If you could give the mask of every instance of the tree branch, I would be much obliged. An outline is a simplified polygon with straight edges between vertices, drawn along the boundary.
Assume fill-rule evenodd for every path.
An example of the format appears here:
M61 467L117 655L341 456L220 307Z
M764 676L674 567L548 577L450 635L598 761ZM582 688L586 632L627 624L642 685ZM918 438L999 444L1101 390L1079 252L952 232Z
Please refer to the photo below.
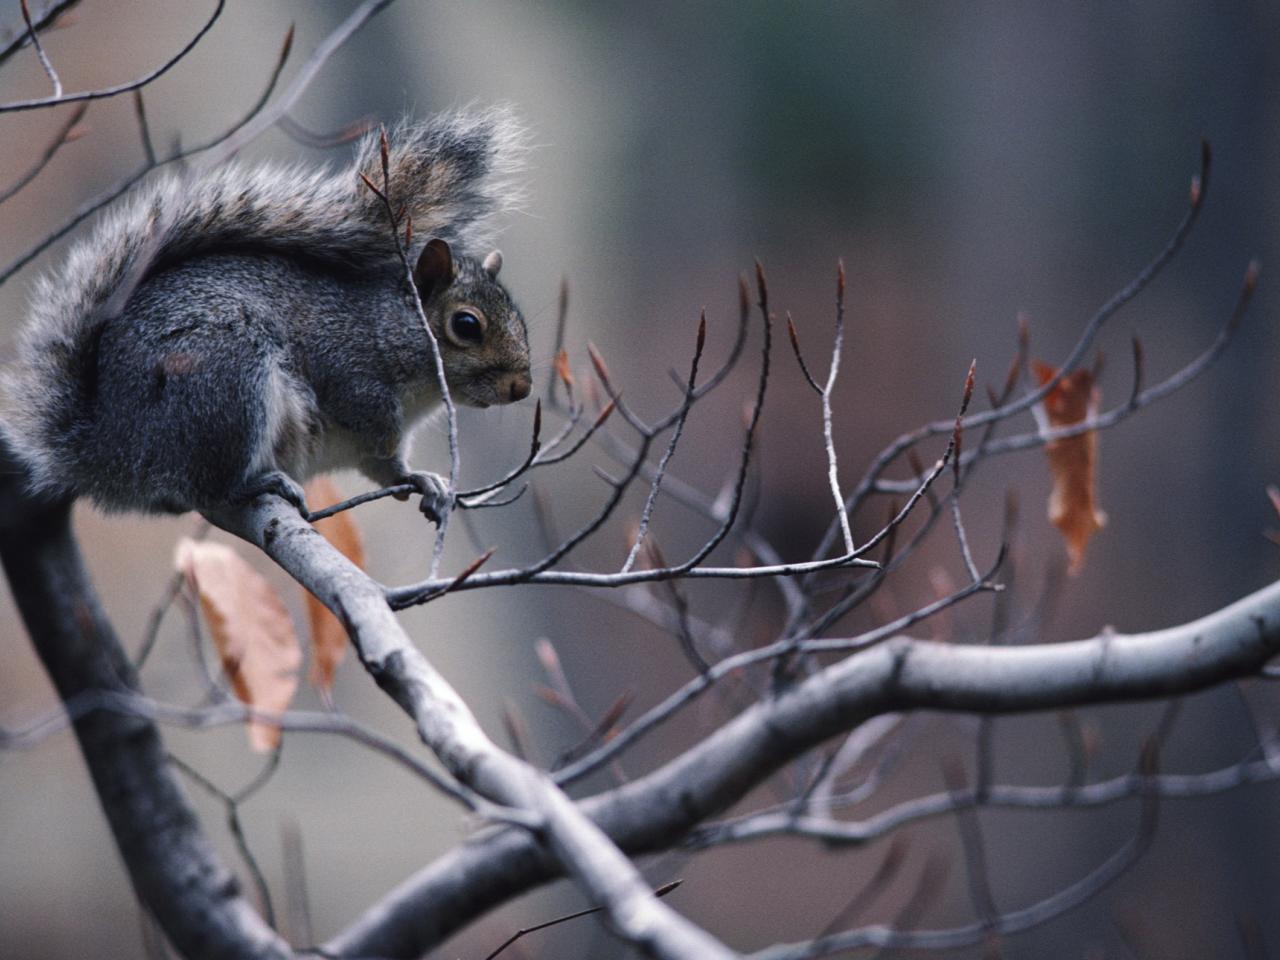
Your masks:
M1280 649L1280 582L1198 620L1165 630L1131 635L1108 633L1075 642L1014 647L961 646L901 637L850 656L810 676L777 697L753 705L680 756L640 779L580 802L581 809L630 855L670 848L703 819L728 808L782 766L831 737L881 714L923 709L991 714L1046 710L1105 701L1111 703L1190 693L1232 678L1256 674ZM405 882L327 946L337 954L416 957L497 904L560 874L554 865L527 836L504 830L451 851Z
M218 0L215 10L191 40L161 66L134 80L114 86L71 94L58 93L53 96L0 104L0 113L40 109L59 104L103 99L142 88L167 72L185 57L212 28L223 12L226 0Z
M614 931L652 957L668 960L728 960L735 955L709 935L659 902L633 865L545 774L497 748L484 733L463 700L410 641L386 601L383 589L337 551L284 500L263 496L254 505L208 513L211 522L261 548L341 619L365 668L383 690L414 720L420 737L458 780L492 801L535 814L541 823L537 842L581 884L593 903L602 907Z
M241 895L238 882L217 857L169 770L165 751L154 723L140 716L96 710L75 719L74 730L91 777L137 895L185 957L193 958L281 958L293 956L287 944L264 922ZM33 500L22 491L25 474L0 444L0 556L15 599L35 647L63 702L94 691L137 692L136 676L98 602L70 530L70 503Z

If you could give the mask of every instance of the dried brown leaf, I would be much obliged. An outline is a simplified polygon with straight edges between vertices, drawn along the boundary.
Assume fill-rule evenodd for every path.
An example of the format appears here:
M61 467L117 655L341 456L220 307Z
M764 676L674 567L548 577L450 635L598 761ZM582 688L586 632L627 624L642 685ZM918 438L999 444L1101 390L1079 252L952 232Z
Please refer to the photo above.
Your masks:
M311 667L308 681L314 686L325 691L332 690L336 670L346 655L348 640L346 630L334 615L309 592L304 591L310 629L311 647ZM365 561L362 539L349 510L315 522L314 527L352 563L363 569ZM344 499L328 476L317 476L306 485L305 492L307 503L317 511Z
M243 703L262 711L278 713L287 709L297 688L301 651L291 618L276 590L233 549L222 544L185 538L178 543L175 553L175 565L198 595L216 649L236 695ZM248 726L249 743L257 751L269 751L280 742L280 727L254 720Z
M1097 507L1096 492L1097 436L1094 430L1076 436L1055 440L1047 444L1046 451L1054 481L1048 507L1049 520L1060 530L1065 540L1072 574L1078 574L1082 567L1085 549L1089 538L1106 524L1106 515ZM1100 398L1093 372L1079 368L1065 376L1043 400L1043 407L1051 427L1069 426L1083 421L1097 410ZM1057 374L1050 365L1037 361L1033 365L1038 382L1043 386Z

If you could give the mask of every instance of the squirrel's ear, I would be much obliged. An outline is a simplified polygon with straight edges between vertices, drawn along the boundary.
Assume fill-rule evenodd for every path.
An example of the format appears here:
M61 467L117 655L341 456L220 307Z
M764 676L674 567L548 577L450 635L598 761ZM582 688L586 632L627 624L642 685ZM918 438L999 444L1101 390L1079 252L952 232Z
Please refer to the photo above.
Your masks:
M492 280L496 278L503 264L503 258L501 252L495 249L486 256L482 263L482 267Z
M419 256L414 272L414 278L421 298L426 299L437 289L442 289L452 283L454 274L452 254L448 243L441 239L435 238L428 242Z

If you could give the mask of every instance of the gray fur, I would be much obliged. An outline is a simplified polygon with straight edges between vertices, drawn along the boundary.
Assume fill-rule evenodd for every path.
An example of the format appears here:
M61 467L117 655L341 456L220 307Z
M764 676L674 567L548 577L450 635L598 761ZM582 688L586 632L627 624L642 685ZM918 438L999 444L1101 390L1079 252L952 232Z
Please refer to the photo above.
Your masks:
M354 465L384 484L413 477L404 462L404 436L413 421L439 403L431 347L411 301L383 205L358 176L383 184L378 133L364 138L353 165L336 175L291 168L230 166L195 182L173 177L157 181L108 217L73 251L62 269L38 282L16 364L2 377L4 435L28 469L33 489L55 495L88 495L107 509L179 511L232 501L269 489L296 495L296 483L321 470ZM419 123L403 123L389 134L390 202L413 217L414 254L433 236L452 246L456 280L443 290L423 291L424 307L440 342L451 392L475 406L518 399L529 375L525 323L506 292L478 263L491 218L515 200L510 182L523 153L523 132L508 111L475 114L447 114ZM444 336L450 316L461 307L485 313L490 327L484 343L461 350ZM142 279L118 308L109 301L137 271Z

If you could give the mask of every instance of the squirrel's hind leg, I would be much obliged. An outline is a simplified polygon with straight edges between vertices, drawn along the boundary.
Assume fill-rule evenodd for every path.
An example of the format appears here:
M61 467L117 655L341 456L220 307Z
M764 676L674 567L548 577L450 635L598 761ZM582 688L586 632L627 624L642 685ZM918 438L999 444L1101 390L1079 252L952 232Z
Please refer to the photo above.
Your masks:
M179 512L230 503L257 480L279 470L270 452L274 434L272 405L263 401L271 389L271 372L280 365L274 346L243 321L234 328L216 313L195 318L171 318L164 328L127 314L103 332L98 370L96 425L86 466L93 474L86 485L96 501L109 509ZM296 483L274 483L292 501L302 499Z
M262 495L273 494L286 500L296 507L305 518L309 513L303 489L296 481L280 470L273 470L254 476L245 477L231 492L227 499L231 505L238 506L246 504Z

